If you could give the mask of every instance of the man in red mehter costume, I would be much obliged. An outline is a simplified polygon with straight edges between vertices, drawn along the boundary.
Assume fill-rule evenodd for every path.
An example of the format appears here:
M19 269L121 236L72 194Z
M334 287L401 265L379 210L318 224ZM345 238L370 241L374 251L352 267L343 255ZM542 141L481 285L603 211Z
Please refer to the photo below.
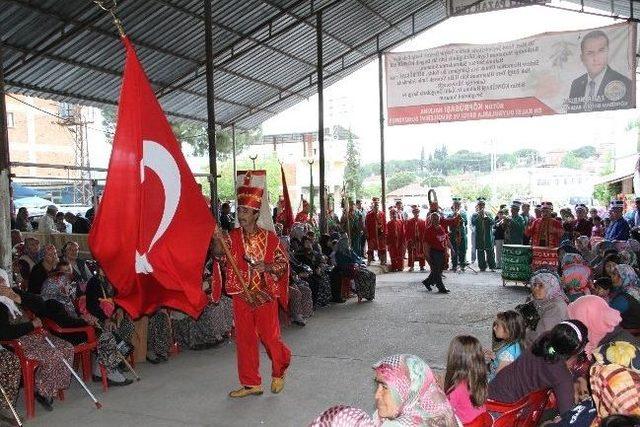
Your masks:
M541 217L534 220L530 226L525 229L525 235L531 238L531 242L532 246L552 247L554 248L560 246L560 242L563 232L562 223L557 219L550 217L553 210L553 204L550 202L543 202L541 206Z
M391 261L391 267L390 271L402 271L404 262L404 222L398 218L398 211L394 208L390 208L390 220L387 224L387 243L388 251Z
M382 265L386 264L386 220L384 212L379 210L379 198L375 196L372 200L373 205L371 210L365 215L365 225L367 237L367 260L369 265L374 260L374 251L377 251L380 262Z
M426 225L425 220L419 219L420 208L416 205L412 205L413 218L409 219L405 222L405 241L407 245L409 271L413 271L415 261L419 261L420 271L424 271L425 267L425 255Z
M279 393L284 389L284 374L290 363L291 352L282 339L278 315L278 300L285 309L288 298L289 265L287 255L275 233L257 226L264 189L250 186L250 175L237 190L238 205L237 214L240 227L234 229L226 235L216 231L215 250L217 256L225 254L222 241L226 244L230 251L224 259L226 263L226 290L233 300L233 310L236 335L237 363L240 383L242 387L229 393L229 397L238 398L263 394L259 369L259 339L264 346L272 362L272 378L271 389L272 393ZM234 264L241 276L237 276Z
M302 211L298 212L295 218L295 222L307 223L311 222L310 206L309 202L303 199L302 202Z

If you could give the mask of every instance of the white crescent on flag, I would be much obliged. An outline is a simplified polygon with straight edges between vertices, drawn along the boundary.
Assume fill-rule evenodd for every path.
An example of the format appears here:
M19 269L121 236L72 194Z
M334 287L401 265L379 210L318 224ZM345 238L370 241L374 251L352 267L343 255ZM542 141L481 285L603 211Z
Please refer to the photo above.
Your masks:
M143 156L140 167L141 183L144 183L145 176L144 169L147 167L154 171L158 176L162 184L164 192L164 205L162 217L146 252L142 254L136 252L135 269L137 273L148 274L153 273L153 268L147 259L147 255L152 249L154 245L162 236L168 228L177 210L180 198L181 190L181 180L180 171L175 160L165 147L155 141L147 140L143 140Z

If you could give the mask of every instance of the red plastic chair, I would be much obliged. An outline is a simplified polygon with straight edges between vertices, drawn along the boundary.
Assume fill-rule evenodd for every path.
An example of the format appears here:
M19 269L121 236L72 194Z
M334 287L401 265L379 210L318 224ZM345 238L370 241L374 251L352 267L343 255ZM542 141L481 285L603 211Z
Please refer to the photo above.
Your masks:
M505 403L488 400L485 405L488 412L497 412L502 414L493 422L493 427L536 427L541 419L548 402L551 389L544 389L529 394L518 401L513 403Z
M466 427L492 427L493 425L493 419L489 413L488 412L484 412L475 418L475 419L468 423L462 424Z
M88 326L69 328L63 328L53 321L49 319L41 319L46 329L58 335L67 335L81 333L86 334L86 342L74 346L74 361L77 360L82 373L83 380L86 382L91 381L92 373L91 352L97 349L97 342L95 330L94 326ZM105 367L100 362L99 367L101 375L103 392L108 390L108 381Z

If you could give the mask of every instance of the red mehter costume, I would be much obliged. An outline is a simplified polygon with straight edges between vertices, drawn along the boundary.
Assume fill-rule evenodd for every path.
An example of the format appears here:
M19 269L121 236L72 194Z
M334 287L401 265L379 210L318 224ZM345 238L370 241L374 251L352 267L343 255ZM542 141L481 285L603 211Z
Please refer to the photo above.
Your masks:
M384 213L381 211L370 210L366 215L365 220L365 225L367 236L367 257L369 262L373 261L374 251L377 251L381 263L386 263L386 221Z
M388 250L391 261L391 271L403 271L404 249L404 228L403 221L396 218L391 220L386 224L387 232L386 237Z
M410 218L405 223L405 241L407 245L408 255L408 264L410 268L413 268L415 261L418 261L421 269L425 267L425 259L426 221L419 218Z
M245 232L243 228L236 228L231 231L225 240L230 249L231 254L242 276L239 280L228 259L226 265L226 290L233 300L233 309L236 334L237 361L240 383L246 387L260 386L261 382L259 370L259 340L262 342L272 362L272 378L282 378L290 363L291 352L281 338L278 310L278 301L286 309L288 297L289 265L287 255L275 233L258 227L256 232L250 235ZM259 210L263 192L261 188L242 186L238 188L238 205ZM260 273L253 269L249 263L263 261L270 272Z
M531 243L533 246L560 247L560 240L564 232L560 221L554 218L540 218L534 220L532 224L525 230L525 235L531 237Z

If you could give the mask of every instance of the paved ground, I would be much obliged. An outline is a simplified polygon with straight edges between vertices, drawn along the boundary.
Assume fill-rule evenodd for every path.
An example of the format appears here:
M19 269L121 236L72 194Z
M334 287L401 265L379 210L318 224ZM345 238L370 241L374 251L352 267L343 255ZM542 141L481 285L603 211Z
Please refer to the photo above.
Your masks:
M162 365L139 364L142 381L125 388L113 388L104 395L97 384L90 385L105 407L98 412L76 383L68 392L66 402L56 402L54 412L46 413L36 406L36 418L26 425L42 426L305 426L327 407L340 403L352 404L373 413L373 387L371 365L382 357L396 353L411 353L421 356L435 369L443 369L448 343L454 335L464 333L476 335L485 345L490 341L490 327L495 313L512 307L523 300L527 292L522 286L503 286L498 273L466 274L448 273L445 282L452 292L447 295L428 293L419 282L425 275L416 272L379 275L375 302L359 304L352 301L318 310L305 328L289 327L283 333L294 354L284 393L276 396L267 391L263 396L237 400L227 399L227 392L237 385L234 347L232 343L215 349L199 352L184 352ZM261 370L268 390L270 373L267 356L263 353ZM20 396L20 411L24 413Z

